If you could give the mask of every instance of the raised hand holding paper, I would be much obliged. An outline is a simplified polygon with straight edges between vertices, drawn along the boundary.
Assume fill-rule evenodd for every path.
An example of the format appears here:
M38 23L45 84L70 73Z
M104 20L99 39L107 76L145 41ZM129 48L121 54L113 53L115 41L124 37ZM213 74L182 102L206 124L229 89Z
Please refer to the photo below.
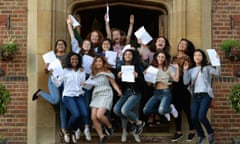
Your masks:
M145 45L149 43L152 39L151 35L145 30L144 26L143 26L140 28L134 33L137 38L140 39L141 39L142 43Z
M72 25L75 29L77 26L80 26L80 23L71 15L69 15L72 21Z
M220 66L221 65L220 60L220 58L215 49L207 49L207 53L208 55L212 66Z

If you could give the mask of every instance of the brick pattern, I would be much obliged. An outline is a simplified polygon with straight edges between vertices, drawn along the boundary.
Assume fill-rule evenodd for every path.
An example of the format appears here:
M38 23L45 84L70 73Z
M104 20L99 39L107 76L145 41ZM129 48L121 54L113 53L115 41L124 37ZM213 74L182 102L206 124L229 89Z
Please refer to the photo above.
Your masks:
M231 138L240 134L240 127L239 122L240 118L240 114L237 114L230 106L227 98L233 84L238 83L240 79L235 77L237 70L240 70L240 62L233 62L228 60L220 49L220 45L224 40L231 39L236 39L240 40L240 23L239 19L240 13L240 0L213 0L212 15L213 22L212 28L213 40L212 44L215 49L221 54L222 70L222 77L219 79L214 81L215 102L215 106L212 110L211 114L213 127L215 128L216 139L216 143L223 144L228 144L232 143Z
M27 0L0 0L0 45L3 39L8 39L12 37L16 37L17 42L19 50L18 51L15 58L11 61L4 61L0 60L0 69L4 71L5 75L0 77L0 83L2 83L9 89L11 96L11 100L8 106L7 112L3 115L0 116L0 133L7 137L8 141L8 144L23 144L27 143L27 93L28 89L27 82L27 76L26 72L27 70L26 63L27 58L26 54L27 44L26 45L27 39ZM6 27L7 19L10 15L11 24L9 29Z
M214 48L216 48L219 53L221 54L222 70L222 75L225 76L232 76L236 75L236 71L238 70L240 66L240 62L233 62L226 59L225 55L220 49L220 45L224 40L231 39L236 39L240 40L240 27L239 18L240 14L239 9L240 11L240 5L239 0L213 0L213 9L212 13L213 23L212 27L213 33L212 31L213 36L213 40L212 44Z

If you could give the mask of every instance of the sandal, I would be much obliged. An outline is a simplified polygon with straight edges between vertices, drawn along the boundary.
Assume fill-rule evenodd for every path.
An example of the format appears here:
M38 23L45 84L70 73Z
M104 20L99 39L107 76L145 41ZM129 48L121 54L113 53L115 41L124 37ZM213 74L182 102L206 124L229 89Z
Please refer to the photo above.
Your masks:
M155 115L155 119L154 120L155 126L159 127L161 123L161 117L159 115Z
M147 126L151 128L154 127L154 123L152 122L147 122Z
M153 115L150 115L147 122L147 126L151 128L154 127L154 122Z

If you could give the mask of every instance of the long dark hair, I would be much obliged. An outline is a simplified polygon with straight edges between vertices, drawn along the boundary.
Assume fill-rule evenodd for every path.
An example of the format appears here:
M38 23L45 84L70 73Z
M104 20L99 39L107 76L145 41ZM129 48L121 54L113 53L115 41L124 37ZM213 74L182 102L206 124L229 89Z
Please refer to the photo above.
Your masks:
M194 53L199 52L202 54L202 57L201 68L202 71L203 67L209 65L209 62L207 56L203 50L199 49L195 49ZM196 66L196 65L195 61L193 65Z
M155 66L153 67L158 67L159 63L158 65L158 61L157 58L160 53L164 54L165 56L165 60L163 64L163 66L162 66L164 71L167 70L170 63L169 58L168 60L169 54L168 53L162 50L163 51L159 51L154 54L152 64L151 65Z
M104 39L101 43L101 44L99 48L99 52L103 52L102 44L106 41L108 41L110 44L110 49L108 50L113 50L112 43L113 42L109 39L108 38Z
M163 38L165 41L165 48L164 46L163 51L167 52L168 54L170 50L170 45L169 41L166 37L162 36L158 36L160 37L154 39L151 43L150 46L150 50L153 52L158 52L156 50L156 46L155 45L156 41L160 38Z
M179 45L181 41L185 41L187 43L187 47L185 53L187 55L191 58L192 61L193 59L193 55L195 48L194 44L192 43L193 42L185 38L182 38L179 43L178 45Z
M66 61L66 66L64 67L69 69L73 68L71 62L71 57L75 55L78 57L78 62L77 67L78 69L82 67L82 60L79 54L73 52L69 52L71 53L68 53Z
M131 65L135 65L135 66L139 65L141 61L140 57L137 52L133 49L128 49L126 50L125 50L122 56L123 60L123 64L124 66L126 62L124 57L126 53L127 52L131 52L133 56L131 63Z

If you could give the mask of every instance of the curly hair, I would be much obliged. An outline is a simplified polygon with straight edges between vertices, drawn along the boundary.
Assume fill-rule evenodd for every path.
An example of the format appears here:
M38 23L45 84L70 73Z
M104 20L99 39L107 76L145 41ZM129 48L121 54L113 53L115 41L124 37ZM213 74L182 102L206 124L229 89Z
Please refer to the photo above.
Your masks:
M129 49L125 50L122 56L123 58L123 64L127 63L126 62L124 57L126 53L127 52L131 52L131 53L133 57L131 63L131 65L135 65L135 66L139 65L141 61L140 56L136 50L132 49Z
M170 51L170 45L169 41L166 37L162 36L158 36L160 37L154 39L151 43L150 46L150 50L153 52L158 52L156 50L156 46L155 45L157 40L161 38L163 38L165 41L165 48L164 46L163 51L167 52L168 54Z
M192 43L193 42L185 38L182 38L179 43L178 45L179 45L181 41L185 41L187 43L187 47L185 53L186 54L193 60L193 55L195 48L194 44Z
M98 47L99 47L104 38L103 34L101 34L103 33L98 30L94 30L90 32L86 37L87 40L91 41L91 36L93 32L96 32L98 35L98 39L97 43L92 43L93 48Z
M73 56L77 56L78 57L78 61L77 68L81 68L82 66L82 60L79 54L73 52L69 52L67 56L66 63L65 69L66 68L70 69L73 68L71 62L71 57Z

